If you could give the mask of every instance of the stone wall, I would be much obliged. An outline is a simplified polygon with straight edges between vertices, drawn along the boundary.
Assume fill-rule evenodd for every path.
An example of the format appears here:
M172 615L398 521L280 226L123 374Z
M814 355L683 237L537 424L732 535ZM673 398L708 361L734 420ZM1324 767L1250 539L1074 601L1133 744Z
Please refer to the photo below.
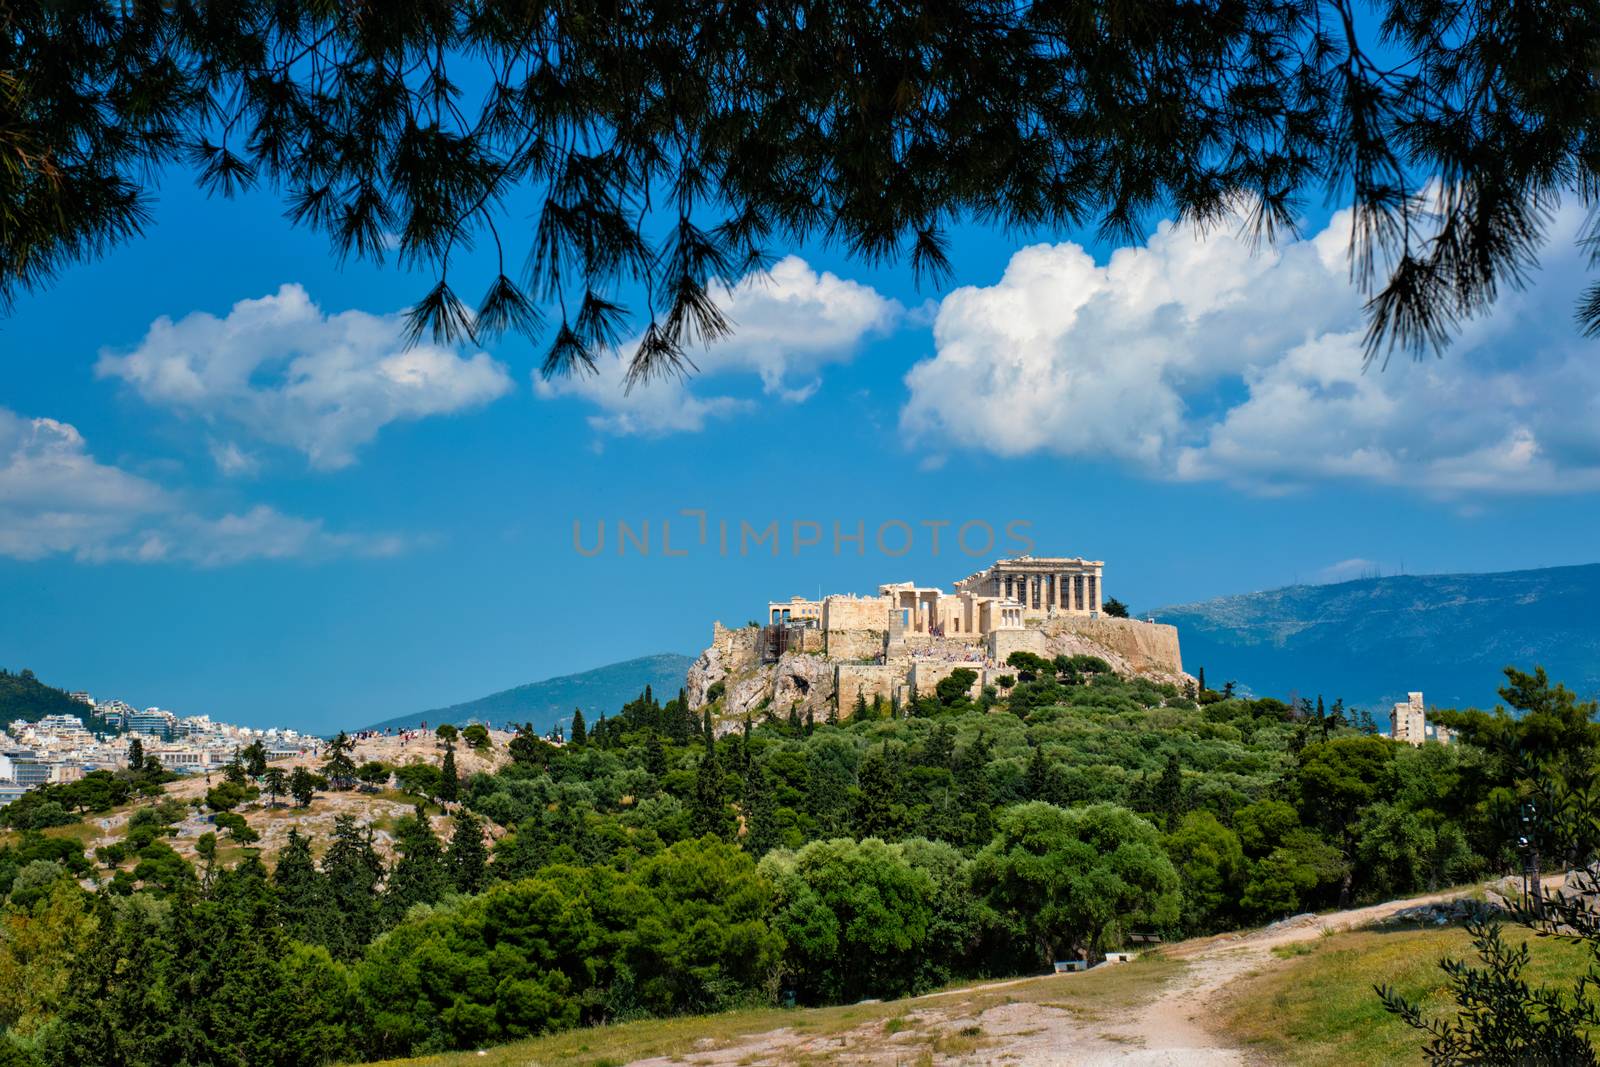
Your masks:
M839 707L841 716L846 717L852 714L858 691L870 705L877 696L886 704L892 703L894 693L904 682L906 673L904 667L885 665L837 664L835 670L835 687L839 695Z
M1031 623L1024 629L992 631L989 641L990 658L1002 665L1013 651L1026 651L1048 658L1058 655L1088 654L1105 659L1118 674L1125 676L1141 675L1160 681L1182 685L1190 679L1183 671L1177 629L1170 625L1107 617L1060 616Z
M982 663L971 663L944 661L917 661L911 666L910 679L919 698L934 695L937 684L952 674L955 670L964 668L972 671L976 677L967 694L975 700L981 693L981 688L984 683L984 669Z
M829 658L841 661L866 661L878 658L885 650L888 637L890 600L885 597L866 597L828 596L823 603L824 652Z
M842 661L870 661L879 658L886 649L887 631L853 630L828 630L825 635L825 654L832 659Z

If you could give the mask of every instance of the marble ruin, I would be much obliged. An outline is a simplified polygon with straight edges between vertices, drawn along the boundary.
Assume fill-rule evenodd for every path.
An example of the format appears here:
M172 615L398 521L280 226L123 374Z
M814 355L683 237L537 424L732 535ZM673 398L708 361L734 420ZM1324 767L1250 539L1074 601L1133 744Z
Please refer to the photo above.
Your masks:
M715 623L712 643L689 670L688 693L695 708L722 698L724 715L743 715L758 708L819 710L834 703L846 715L859 697L867 702L907 701L913 693L926 694L958 668L973 670L972 696L1015 671L1004 665L1013 652L1026 651L1045 656L1088 654L1104 659L1118 672L1186 685L1175 627L1103 614L1103 561L1080 558L1026 556L1002 560L953 584L951 591L906 581L880 584L875 595L835 594L813 599L798 596L766 603L765 622L733 630Z

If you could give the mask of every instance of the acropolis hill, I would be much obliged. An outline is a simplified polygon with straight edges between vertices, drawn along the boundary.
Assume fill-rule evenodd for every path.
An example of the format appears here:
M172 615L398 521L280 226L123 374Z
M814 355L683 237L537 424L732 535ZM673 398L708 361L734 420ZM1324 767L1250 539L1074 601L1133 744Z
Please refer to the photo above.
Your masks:
M1102 562L1078 558L1025 556L1002 560L954 584L954 591L902 582L879 585L876 595L834 594L815 600L798 597L766 604L765 622L731 630L715 622L711 644L688 670L687 691L693 708L721 701L720 715L734 719L763 708L786 714L793 707L822 714L833 705L846 717L857 700L906 703L912 693L927 695L957 668L975 672L971 696L1015 671L1004 664L1013 652L1024 651L1047 657L1084 654L1102 657L1118 674L1186 685L1174 626L1106 616L1102 610Z

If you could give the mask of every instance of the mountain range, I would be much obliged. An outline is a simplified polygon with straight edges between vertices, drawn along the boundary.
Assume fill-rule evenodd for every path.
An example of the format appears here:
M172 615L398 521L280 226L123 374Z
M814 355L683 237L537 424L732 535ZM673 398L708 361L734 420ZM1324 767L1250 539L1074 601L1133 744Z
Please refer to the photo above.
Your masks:
M477 720L498 728L528 722L541 733L570 718L574 708L580 708L591 721L602 712L613 716L623 704L637 697L647 684L665 699L682 687L693 657L672 653L662 653L610 664L587 671L550 678L497 692L471 701L396 717L365 727L372 730L416 728L423 721L433 726L447 721L458 725Z
M1503 667L1544 665L1552 677L1588 699L1600 691L1600 563L1488 574L1406 575L1363 579L1328 585L1299 585L1164 608L1147 614L1178 627L1185 670L1192 674L1202 667L1213 690L1231 678L1257 696L1342 698L1351 706L1382 712L1410 691L1421 690L1430 706L1494 706Z

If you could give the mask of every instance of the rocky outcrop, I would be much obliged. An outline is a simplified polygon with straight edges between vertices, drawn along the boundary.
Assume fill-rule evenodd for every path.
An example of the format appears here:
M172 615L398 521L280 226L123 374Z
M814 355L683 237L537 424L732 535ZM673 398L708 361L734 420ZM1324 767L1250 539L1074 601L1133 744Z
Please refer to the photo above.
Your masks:
M1128 619L1079 616L1058 616L1029 625L1026 629L995 632L995 661L1003 663L1013 651L1028 651L1050 659L1058 655L1094 655L1105 660L1117 674L1126 677L1140 676L1184 686L1192 680L1183 670L1176 627Z
M759 666L757 648L760 631L757 627L726 628L719 622L715 622L712 642L688 668L685 683L686 693L691 707L697 708L711 702L710 690L715 684L747 675Z

